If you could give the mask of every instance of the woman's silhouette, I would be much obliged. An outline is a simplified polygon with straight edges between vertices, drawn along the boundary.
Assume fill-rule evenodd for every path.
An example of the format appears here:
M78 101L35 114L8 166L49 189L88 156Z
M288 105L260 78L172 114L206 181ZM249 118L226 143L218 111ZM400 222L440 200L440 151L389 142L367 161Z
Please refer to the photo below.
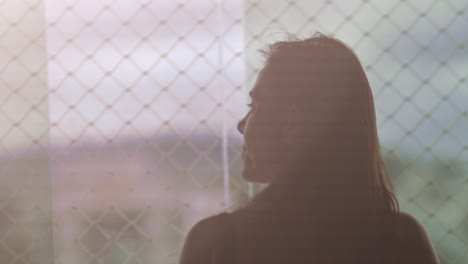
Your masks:
M244 165L243 178L251 182L268 183L267 187L250 201L233 211L206 218L194 225L187 236L179 264L236 263L240 264L283 263L413 263L438 263L437 257L422 225L412 216L400 212L380 154L373 98L367 78L359 61L351 49L338 40L317 33L310 39L277 42L264 51L266 62L250 94L252 98L251 109L238 125L238 129L245 139L243 153Z

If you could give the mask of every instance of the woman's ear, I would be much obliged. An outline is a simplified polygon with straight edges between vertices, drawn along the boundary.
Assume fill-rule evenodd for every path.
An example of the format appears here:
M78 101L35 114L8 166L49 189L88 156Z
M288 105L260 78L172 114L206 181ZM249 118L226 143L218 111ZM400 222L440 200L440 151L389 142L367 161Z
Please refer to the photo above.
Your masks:
M288 106L288 107L285 118L285 124L282 130L282 134L287 144L293 144L297 143L298 135L301 128L299 127L304 125L303 121L304 121L303 113L296 104L292 104Z

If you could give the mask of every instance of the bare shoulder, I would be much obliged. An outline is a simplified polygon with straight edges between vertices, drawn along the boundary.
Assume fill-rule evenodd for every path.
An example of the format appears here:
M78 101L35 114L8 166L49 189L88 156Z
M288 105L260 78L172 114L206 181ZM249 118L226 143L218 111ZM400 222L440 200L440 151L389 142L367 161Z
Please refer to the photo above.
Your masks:
M220 214L218 214L203 219L194 224L189 231L185 239L179 264L204 263L209 263L209 260L211 257L212 250L216 242L219 222Z
M407 213L401 212L398 216L397 225L399 240L399 242L403 249L402 256L406 258L409 262L407 263L439 263L438 258L431 241L428 233L424 227L421 222L411 215Z

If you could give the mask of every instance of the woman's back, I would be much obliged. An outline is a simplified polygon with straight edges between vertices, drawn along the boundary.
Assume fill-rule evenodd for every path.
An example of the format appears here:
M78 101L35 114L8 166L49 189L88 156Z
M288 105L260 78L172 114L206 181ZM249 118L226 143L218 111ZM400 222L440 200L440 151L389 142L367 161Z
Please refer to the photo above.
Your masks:
M369 237L365 235L373 232L370 226L362 225L351 231L344 221L337 221L331 218L328 223L323 222L327 218L322 218L321 223L314 222L311 218L301 215L278 218L272 218L267 211L258 212L245 210L232 213L225 213L204 219L195 225L187 239L184 250L180 264L223 263L236 264L287 263L337 263L396 263L400 264L409 263L438 263L437 258L426 232L420 223L413 217L405 213L398 213L394 226L382 225L379 235ZM188 248L191 244L195 248Z
M372 260L381 263L393 263L385 261L396 252L400 251L395 249L399 245L397 237L397 225L393 225L391 219L385 219L380 223L372 222L362 218L332 214L312 213L296 211L288 214L280 214L264 212L241 212L233 213L227 216L227 223L221 227L231 231L233 246L238 259L238 263L246 264L251 263L365 263ZM399 216L400 222L403 226L404 217Z

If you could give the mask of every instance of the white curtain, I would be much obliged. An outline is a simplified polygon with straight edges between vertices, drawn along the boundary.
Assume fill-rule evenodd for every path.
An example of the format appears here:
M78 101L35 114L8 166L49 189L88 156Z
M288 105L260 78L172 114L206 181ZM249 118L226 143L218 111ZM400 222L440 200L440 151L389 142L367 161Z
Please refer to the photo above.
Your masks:
M1 141L0 263L177 263L186 232L195 222L208 215L226 210L232 203L247 198L247 185L238 176L242 166L239 156L241 138L236 129L237 122L245 112L243 49L241 18L243 6L235 1L198 1L177 3L169 1L18 1L8 0L1 3L2 86Z
M1 2L0 15L1 19L0 30L0 131L0 263L53 263L53 234L51 196L51 181L47 148L48 144L49 118L47 76L45 38L44 7L42 1L23 1L7 0Z

